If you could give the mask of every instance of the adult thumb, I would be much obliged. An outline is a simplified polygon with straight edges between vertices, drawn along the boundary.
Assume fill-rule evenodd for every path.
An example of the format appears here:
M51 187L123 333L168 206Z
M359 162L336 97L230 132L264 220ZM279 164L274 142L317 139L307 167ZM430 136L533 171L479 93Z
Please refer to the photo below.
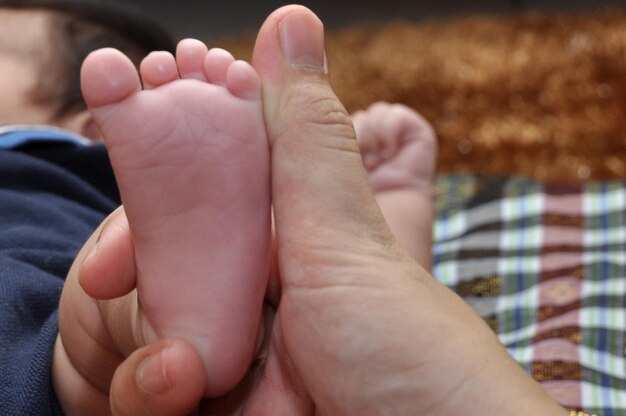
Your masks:
M399 250L381 214L369 185L349 115L333 91L330 83L325 58L323 24L309 9L302 6L285 6L270 15L259 31L253 57L253 65L260 75L263 86L265 119L272 152L272 189L280 267L284 286L310 279L311 274L319 275L319 265L333 263L333 253L341 253L341 259L350 258L350 252L358 256L393 252L397 254Z
M135 416L147 415L156 416L179 416L190 414L199 404L206 387L206 380L201 359L193 347L185 341L176 339L169 339L160 341L137 350L130 355L117 369L112 381L110 393L110 402L113 415L118 416L130 415Z

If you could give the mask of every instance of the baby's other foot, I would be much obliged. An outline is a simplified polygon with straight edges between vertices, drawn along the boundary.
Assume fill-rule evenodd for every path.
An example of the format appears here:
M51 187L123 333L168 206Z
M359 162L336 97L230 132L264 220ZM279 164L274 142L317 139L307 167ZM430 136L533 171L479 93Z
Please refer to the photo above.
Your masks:
M431 261L432 228L433 216L432 191L435 170L437 141L433 129L427 121L412 109L399 104L375 103L366 110L355 113L352 117L364 164L368 172L368 177L384 216L396 238L411 255L426 269L430 269Z
M208 51L200 41L186 40L179 44L176 57L164 52L153 53L143 61L140 71L143 88L138 73L129 59L119 51L105 48L88 56L82 70L83 94L107 146L129 222L136 252L139 311L139 337L148 343L163 337L182 337L192 342L204 360L209 382L207 395L216 396L228 391L243 377L253 359L268 271L270 224L269 152L262 113L260 80L254 69L221 50Z

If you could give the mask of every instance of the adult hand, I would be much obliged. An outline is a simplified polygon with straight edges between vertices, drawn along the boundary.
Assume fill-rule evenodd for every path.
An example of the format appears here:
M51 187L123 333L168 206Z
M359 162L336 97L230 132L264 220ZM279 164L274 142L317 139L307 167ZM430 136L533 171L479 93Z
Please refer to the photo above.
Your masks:
M348 115L332 91L325 68L322 23L306 8L290 5L271 14L259 32L253 62L263 81L266 124L271 141L273 200L276 226L277 278L279 288L269 288L277 312L274 321L267 320L268 333L261 366L256 365L242 385L225 398L206 404L200 414L287 415L377 415L381 414L464 415L502 414L511 415L546 414L567 415L509 356L490 329L460 298L438 283L399 248L382 217L369 186ZM117 414L128 414L140 404L147 406L163 402L158 394L147 401L136 387L138 361L127 361L116 371L116 379L129 390L111 390L112 401L126 405ZM170 382L168 393L184 391L186 385ZM180 366L194 362L193 353L180 362Z
M278 258L282 288L264 376L248 403L249 414L259 414L270 396L285 406L277 414L327 414L331 415L380 414L464 415L503 414L566 414L510 357L486 324L457 296L436 281L399 248L382 217L369 188L349 116L332 91L326 71L322 24L307 8L290 5L273 13L261 28L255 48L253 63L263 82L265 118L272 149L272 183ZM282 393L293 400L281 400L275 385L285 386ZM309 401L309 407L286 405Z
M183 340L176 339L162 340L153 344L147 344L137 325L137 300L135 286L134 254L127 220L121 208L109 216L87 242L79 254L67 277L60 303L59 320L60 334L55 345L52 371L55 391L66 415L103 415L162 416L186 414L196 408L205 389L206 380L201 359L192 346Z

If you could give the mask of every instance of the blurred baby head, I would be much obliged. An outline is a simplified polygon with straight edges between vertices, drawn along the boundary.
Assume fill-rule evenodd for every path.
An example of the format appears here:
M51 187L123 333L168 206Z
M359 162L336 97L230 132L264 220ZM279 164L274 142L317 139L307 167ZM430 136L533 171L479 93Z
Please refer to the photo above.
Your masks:
M153 50L174 50L174 42L163 29L135 13L100 1L78 0L0 0L0 92L4 98L0 102L0 124L47 124L65 128L87 136L96 135L80 91L80 69L82 62L90 52L103 47L117 48L126 54L138 65L143 57Z

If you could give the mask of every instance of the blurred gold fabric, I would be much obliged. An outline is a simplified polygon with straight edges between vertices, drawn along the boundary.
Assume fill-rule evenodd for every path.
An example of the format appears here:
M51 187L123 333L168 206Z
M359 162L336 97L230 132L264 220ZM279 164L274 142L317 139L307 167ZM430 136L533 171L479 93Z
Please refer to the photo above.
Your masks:
M600 11L586 14L556 14L540 13L499 17L482 16L418 23L395 22L379 26L352 27L327 34L326 45L333 83L337 93L350 112L365 107L378 100L403 103L419 111L433 124L440 140L439 173L479 173L528 176L544 182L578 182L590 179L626 179L626 12ZM238 57L249 59L253 41L252 36L220 42Z

